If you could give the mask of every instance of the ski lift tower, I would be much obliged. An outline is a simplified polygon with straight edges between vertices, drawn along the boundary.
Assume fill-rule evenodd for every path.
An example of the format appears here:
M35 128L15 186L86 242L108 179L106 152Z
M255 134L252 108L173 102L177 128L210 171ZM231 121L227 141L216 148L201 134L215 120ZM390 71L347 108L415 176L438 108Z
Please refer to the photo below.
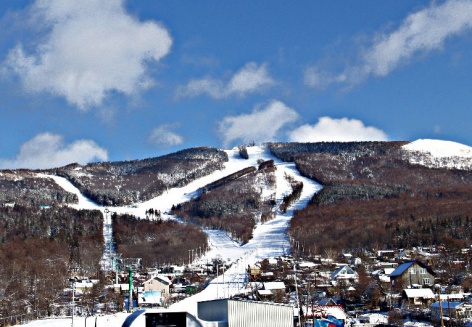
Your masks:
M104 211L105 217L105 231L107 244L106 245L106 250L108 254L110 261L110 270L114 269L113 240L112 229L111 214L110 209L109 211L107 207Z
M136 272L140 267L141 269L141 264L142 258L123 258L119 261L121 261L121 266L122 268L126 268L127 271L128 269L129 283L128 307L127 311L130 312L132 311L133 297L133 268Z

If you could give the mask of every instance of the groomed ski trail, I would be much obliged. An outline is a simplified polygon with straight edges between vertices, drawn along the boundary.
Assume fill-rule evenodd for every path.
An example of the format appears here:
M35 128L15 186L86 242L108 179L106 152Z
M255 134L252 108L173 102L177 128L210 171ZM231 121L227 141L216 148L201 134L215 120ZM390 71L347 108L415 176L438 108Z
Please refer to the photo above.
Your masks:
M287 175L304 184L300 198L284 213L277 211L275 218L263 224L258 224L253 234L253 238L246 244L242 246L232 240L225 232L212 230L206 231L209 236L210 250L197 260L203 262L219 257L232 263L231 267L223 274L211 282L205 290L171 306L172 310L185 310L196 315L197 302L202 301L228 297L238 294L245 287L247 266L253 264L266 258L278 256L288 253L290 246L286 230L295 210L304 208L315 193L319 192L321 185L300 175L293 162L283 162L272 155L266 145L247 147L249 159L244 159L240 157L238 149L224 150L228 155L229 161L224 164L225 168L198 179L181 188L173 188L161 195L148 201L129 206L115 207L105 207L97 204L84 197L79 190L66 179L61 177L47 175L47 177L53 178L62 188L78 196L78 203L69 206L79 209L100 210L104 215L104 224L108 223L105 213L106 208L111 212L131 214L144 219L146 210L151 209L156 209L162 212L162 218L175 218L168 214L173 206L189 200L198 195L198 190L208 184L250 166L258 167L258 160L274 160L276 167L276 178L277 182L276 195L276 208L280 205L284 196L289 195L292 191L291 187L285 177ZM111 236L108 232L104 241L109 242ZM108 252L102 260L106 261L110 260Z

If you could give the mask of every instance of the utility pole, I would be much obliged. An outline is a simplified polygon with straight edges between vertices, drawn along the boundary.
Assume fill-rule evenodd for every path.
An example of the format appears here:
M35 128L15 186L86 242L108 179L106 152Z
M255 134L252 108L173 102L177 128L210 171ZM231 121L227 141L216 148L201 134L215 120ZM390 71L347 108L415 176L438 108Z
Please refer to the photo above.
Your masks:
M226 298L225 291L226 293L225 282L225 267L223 264L223 272L222 276L223 280L223 298Z
M75 291L75 281L76 280L72 279L72 305L71 303L72 309L71 319L72 317L71 326L72 327L74 327L74 321L75 299L74 295Z
M302 309L300 306L299 296L298 289L297 279L296 272L296 266L297 262L295 262L294 267L294 273L295 283L296 297L297 305L299 313L299 321L301 327L302 325Z
M440 287L438 290L438 297L440 313L440 318L441 326L444 327L444 323L443 314L442 304L440 292Z
M119 266L119 262L117 257L114 259L116 260L115 263L115 283L117 286L118 282Z
M132 308L132 301L133 289L132 291L133 286L133 282L132 278L133 278L132 268L130 264L129 268L128 273L129 271L129 293L128 308L128 312L131 312Z

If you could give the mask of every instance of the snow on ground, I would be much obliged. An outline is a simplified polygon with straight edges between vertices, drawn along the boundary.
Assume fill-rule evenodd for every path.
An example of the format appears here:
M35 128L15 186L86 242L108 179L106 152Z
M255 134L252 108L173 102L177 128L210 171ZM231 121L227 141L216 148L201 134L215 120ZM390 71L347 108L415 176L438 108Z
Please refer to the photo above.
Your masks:
M301 180L304 185L301 197L286 213L277 212L276 218L264 224L258 224L254 232L253 237L248 243L242 246L238 246L222 233L214 231L209 234L213 247L202 260L217 255L224 259L229 259L233 264L223 275L213 280L205 290L171 306L172 310L185 310L195 315L197 311L197 302L227 297L240 293L246 282L246 270L247 266L263 259L286 254L290 246L288 238L285 232L294 210L304 208L313 195L321 189L321 185L300 175L296 168L294 163L285 163L277 159L270 154L267 148L261 147L248 148L249 155L266 160L273 159L276 165L277 185L276 200L278 205L284 196L291 193L291 188L283 175L288 174L297 180Z
M420 139L405 145L401 147L413 154L407 159L414 164L420 164L429 167L434 167L439 168L439 167L463 169L472 169L472 147L467 146L456 142L440 140L424 139ZM419 157L414 154L422 154Z
M73 326L81 326L90 327L94 326L103 327L120 327L129 315L128 313L118 313L113 315L91 316L86 318L84 317L74 317L74 322ZM72 319L70 316L65 318L55 318L39 320L31 322L25 325L21 325L19 326L38 327L59 327L72 326ZM144 324L136 326L146 326Z
M84 209L91 210L95 209L104 210L104 207L95 203L86 197L71 183L67 179L63 177L52 175L38 174L38 177L47 177L52 179L61 187L66 191L70 193L76 194L78 198L78 204L70 204L71 207L78 209Z
M303 182L303 189L299 200L284 213L276 212L276 218L263 224L257 225L252 238L248 243L242 246L232 240L225 232L212 230L208 230L210 250L196 260L202 263L206 263L214 258L221 258L233 264L222 275L212 281L205 290L171 306L170 309L174 311L186 311L196 316L197 310L197 302L228 297L239 293L244 288L246 281L246 270L247 266L263 259L286 254L290 246L288 238L285 232L294 210L304 208L313 195L321 189L321 185L300 175L294 163L285 163L271 155L269 149L265 146L248 147L249 159L242 159L239 155L238 149L227 150L229 160L225 165L224 169L201 178L181 188L174 188L159 196L149 201L130 206L109 208L110 211L121 213L130 213L140 217L145 217L145 211L151 208L159 210L163 213L169 212L172 206L186 201L198 195L198 189L212 182L249 166L258 166L257 159L273 160L277 168L276 173L277 183L276 196L277 208L284 197L292 192L290 185L284 176L289 175L295 179ZM63 188L79 195L79 204L73 206L77 208L106 210L105 208L97 205L82 196L78 190L64 178L51 176ZM98 326L121 326L124 320L123 314L99 317ZM27 325L28 327L45 326L63 326L70 323L70 319L46 320L34 322ZM144 315L135 320L132 326L144 326ZM101 322L102 318L109 320L109 325ZM86 322L81 317L82 321L78 325Z
M459 157L472 158L472 147L467 146L456 142L440 140L424 139L420 139L403 146L402 148L407 150L425 152L431 153L430 154L435 157L450 157L455 156Z

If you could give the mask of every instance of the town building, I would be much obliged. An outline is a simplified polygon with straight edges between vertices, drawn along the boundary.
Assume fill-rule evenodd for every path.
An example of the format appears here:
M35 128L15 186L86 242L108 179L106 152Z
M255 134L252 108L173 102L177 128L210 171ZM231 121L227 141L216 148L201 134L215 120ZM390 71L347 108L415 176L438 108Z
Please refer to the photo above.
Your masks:
M389 276L392 284L392 288L399 291L404 289L411 288L416 288L429 287L434 284L435 277L435 273L428 267L419 261L409 261L398 266Z

